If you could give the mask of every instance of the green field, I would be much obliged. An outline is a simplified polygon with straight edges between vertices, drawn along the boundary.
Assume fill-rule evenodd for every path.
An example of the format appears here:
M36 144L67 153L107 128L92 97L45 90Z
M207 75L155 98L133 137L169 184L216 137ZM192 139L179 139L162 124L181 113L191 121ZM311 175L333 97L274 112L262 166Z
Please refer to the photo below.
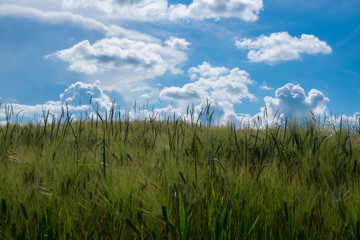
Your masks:
M71 120L70 116L63 115L57 120L44 113L43 124L13 124L9 122L0 127L0 239L233 239L360 239L360 146L359 125L319 123L315 118L300 121L288 120L276 125L259 129L247 127L236 128L232 125L218 126L209 123L209 114L199 121L188 122L174 117L167 120L130 120L125 117L116 117L111 113L105 116L96 115L85 120Z

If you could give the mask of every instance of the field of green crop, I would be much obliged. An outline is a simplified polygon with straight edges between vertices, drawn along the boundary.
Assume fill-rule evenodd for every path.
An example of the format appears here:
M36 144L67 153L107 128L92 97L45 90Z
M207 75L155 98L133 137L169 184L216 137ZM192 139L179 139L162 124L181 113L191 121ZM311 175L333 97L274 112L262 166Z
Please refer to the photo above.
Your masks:
M96 115L85 120L72 121L70 116L65 114L54 120L44 113L43 124L12 124L8 122L0 128L0 239L233 239L360 239L360 146L359 125L318 123L315 118L301 121L288 120L276 125L259 129L246 127L236 128L232 125L224 126L214 126L205 121L189 122L175 118L164 120L149 119L140 121L116 116L112 112L105 116Z

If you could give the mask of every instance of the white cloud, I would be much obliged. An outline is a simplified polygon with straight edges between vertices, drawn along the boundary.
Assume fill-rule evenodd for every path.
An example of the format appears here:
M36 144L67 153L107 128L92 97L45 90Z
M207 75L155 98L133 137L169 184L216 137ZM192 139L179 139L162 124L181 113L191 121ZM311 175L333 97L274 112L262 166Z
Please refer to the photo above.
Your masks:
M247 86L254 82L249 78L249 74L245 71L235 68L231 70L224 67L212 67L208 62L204 62L197 67L190 68L189 73L193 82L186 84L182 87L171 87L165 88L161 91L160 96L169 99L184 101L188 103L195 102L201 102L207 99L211 101L229 101L232 103L241 103L242 99L248 98L249 99L255 99L254 95L250 93Z
M196 110L200 112L200 108L205 106L207 102L212 103L212 109L217 109L216 111L217 119L221 122L226 122L235 116L237 116L234 111L234 104L241 104L243 99L248 99L252 100L256 97L249 92L248 85L254 84L247 72L236 68L230 70L224 67L212 67L208 62L204 62L197 67L190 68L189 73L192 82L188 83L181 87L165 87L160 93L160 97L164 99L175 101L178 105L176 112L180 112L185 113L188 106L194 105Z
M214 67L209 64L210 63L204 62L202 64L197 67L193 67L189 69L189 73L192 81L199 78L200 77L205 78L216 79L218 76L227 74L229 71L230 70L225 67Z
M310 90L306 95L302 86L289 83L275 91L275 97L266 96L264 100L266 107L262 107L259 113L252 116L249 114L237 113L234 109L234 104L238 102L232 95L232 91L226 93L220 98L212 93L217 91L216 87L209 87L209 90L199 82L211 84L214 81L221 81L221 77L229 77L234 69L230 70L226 73L217 74L221 68L213 67L207 63L203 64L192 70L196 71L200 69L209 69L209 71L201 72L197 78L194 78L194 82L188 84L199 84L201 89L193 96L191 92L187 92L190 87L175 88L175 87L163 89L159 95L165 98L173 100L177 106L170 105L152 110L145 108L139 111L129 110L131 111L123 111L122 114L128 114L129 119L146 119L150 118L165 119L174 115L191 122L191 116L186 114L187 110L187 106L194 106L194 116L193 120L196 121L201 109L205 107L207 103L211 103L210 110L211 114L214 110L213 119L213 123L223 125L229 123L233 123L237 126L251 126L256 128L265 126L265 123L275 123L278 118L282 119L285 117L294 116L299 119L310 116L310 110L317 116L323 116L328 115L327 104L329 100L323 93L315 89ZM92 83L77 82L71 85L60 94L58 101L48 101L43 104L32 105L12 104L10 108L13 114L11 121L15 121L16 114L27 120L41 121L43 113L49 111L51 116L58 118L63 110L68 109L71 116L75 119L86 112L90 115L94 113L94 110L98 105L101 111L105 109L109 110L112 104L108 95L104 93L99 81ZM335 116L331 116L327 118L328 122L339 124L340 122L354 126L359 126L360 113L358 112L350 116L345 115ZM142 93L141 98L150 98L153 90L148 87L140 87L132 91ZM6 124L4 104L0 111L0 124ZM243 80L239 80L249 85L251 81L245 73L242 73ZM239 96L240 99L247 98L252 100L251 93L244 97ZM201 75L206 77L207 81L203 81ZM209 74L210 70L214 74ZM236 68L235 71L241 71ZM223 78L222 82L226 82Z
M149 94L145 93L145 94L140 95L140 99L141 98L149 99L151 96Z
M161 40L151 35L140 32L135 30L131 30L121 27L117 25L110 24L109 26L109 30L106 32L106 36L111 37L125 38L127 39L139 41L157 43L161 43Z
M180 49L188 46L188 42L184 39L178 39L171 36L167 45L156 37L133 30L126 29L116 25L106 25L99 21L70 12L45 11L28 6L35 6L47 5L47 3L37 0L29 2L17 0L13 1L27 6L28 7L8 4L0 5L0 17L21 18L46 24L67 24L77 27L98 31L104 33L105 39L100 40L91 45L88 41L83 41L70 48L50 54L44 58L61 59L69 64L69 69L82 72L91 73L98 73L93 75L84 77L87 81L102 80L102 88L110 91L115 90L124 95L129 102L141 95L128 94L131 89L138 84L138 81L162 75L167 71L177 74L182 72L178 65L187 60L187 54ZM153 91L152 96L157 91Z
M266 111L269 120L278 117L288 117L290 116L300 118L304 117L309 116L311 110L315 116L325 116L327 113L327 104L330 100L320 91L315 89L311 89L306 96L304 89L300 85L296 85L289 83L284 86L276 90L275 94L275 98L268 96L264 98L266 108L261 108L262 116Z
M287 32L281 32L277 33L273 33L269 36L260 35L256 40L249 39L245 39L241 41L236 41L235 44L239 49L251 49L247 55L248 59L252 62L264 62L271 65L275 64L282 61L288 61L301 58L301 54L330 54L332 51L331 47L324 41L321 41L316 37L314 35L302 34L300 38L290 36Z
M218 20L222 18L237 18L246 21L257 21L259 12L263 9L263 4L262 0L195 0L189 5L180 4L174 5L169 6L170 19L176 20L177 19L194 19L198 20L209 19L214 19Z
M139 80L148 79L163 75L167 70L177 74L182 71L176 67L181 63L187 60L187 54L176 49L153 42L146 42L114 37L100 40L91 45L87 40L81 42L68 49L58 51L45 57L47 58L57 58L69 63L69 70L80 72L87 74L94 74L100 72L115 70L131 73L133 75L138 75Z
M77 82L69 86L60 96L58 101L48 101L43 104L31 105L18 104L14 103L6 106L11 106L12 111L14 115L12 119L19 113L19 117L23 117L29 120L33 117L36 119L41 119L43 112L49 112L56 117L60 115L62 111L68 109L71 114L75 117L80 113L88 112L92 112L94 108L105 109L109 110L111 108L112 104L109 97L105 94L100 86L100 81L96 81L95 83L91 83ZM4 121L5 114L0 108L0 120Z
M265 85L261 85L260 88L261 89L268 91L273 90L275 89L273 88Z
M63 103L67 103L74 106L88 103L89 106L91 100L92 103L96 103L100 108L104 108L109 109L112 104L109 97L105 94L104 94L103 90L100 86L100 81L95 81L95 83L91 83L77 82L69 86L60 96L60 101Z
M9 17L26 18L41 22L42 23L53 23L51 24L67 23L78 26L88 29L97 30L103 32L108 32L111 30L107 26L95 20L88 18L69 12L47 12L34 8L15 5L6 4L4 5L0 5L0 17Z
M273 90L275 89L273 88L268 86L266 82L264 81L263 81L261 86L260 84L260 89L268 91Z
M258 19L258 14L263 8L263 4L262 0L195 0L188 5L182 4L169 4L167 0L80 0L63 0L63 7L67 9L73 9L86 8L99 10L105 13L110 18L124 19L141 20L147 21L150 20L163 20L167 19L172 20L180 20L178 19L188 20L192 19L199 20L208 19L237 18L246 21L254 21Z
M187 50L189 45L191 44L185 40L187 39L171 37L170 36L169 40L165 41L165 44L172 48L177 49L183 50Z
M328 120L328 122L332 123L337 125L342 124L353 126L357 126L359 128L356 130L360 130L360 112L355 112L353 115L349 116L345 115L345 114L338 116L330 116Z
M141 0L129 1L107 0L63 0L62 5L64 9L79 10L85 10L100 11L101 13L105 13L106 17L110 19L120 19L141 20L141 21L145 20L166 19L167 15L168 5L167 0Z
M150 35L146 34L133 30L126 29L117 25L106 25L99 21L89 18L85 17L81 15L70 12L47 11L43 11L39 9L35 8L15 5L9 4L0 5L0 18L3 17L24 18L28 19L42 23L49 24L65 24L65 23L80 27L86 29L102 32L107 36L111 37L111 36L130 39L135 40L151 42L160 42L160 40Z
M265 107L260 108L260 112L252 116L249 114L240 114L229 111L228 110L229 118L235 120L232 122L238 125L236 126L249 126L255 128L262 128L266 126L266 124L276 124L289 117L299 119L303 119L311 116L311 111L315 116L324 117L328 116L328 111L327 104L329 100L320 90L312 89L306 94L303 88L299 85L295 85L291 83L287 83L287 84L279 88L275 92L275 97L266 96L264 99L264 103ZM349 118L353 121L353 116ZM331 117L326 119L332 119Z
M3 4L15 4L40 9L44 11L56 11L61 8L67 10L78 13L82 15L98 19L127 19L139 21L168 20L193 20L213 19L218 20L224 18L237 18L246 21L256 21L260 12L263 8L263 0L194 0L188 4L171 4L166 0L57 0L34 0L30 1L26 0L3 0Z
M223 99L217 100L211 99L211 94L208 94L209 103L211 103L210 112L214 111L213 118L215 124L223 125L228 123L232 123L239 127L242 126L249 126L255 128L262 128L269 124L275 124L281 122L286 117L295 117L299 120L307 117L311 117L311 112L317 117L326 117L326 121L337 125L341 122L346 126L350 126L358 130L360 123L360 112L357 112L350 116L345 115L333 116L329 116L327 104L329 100L320 90L312 89L306 94L302 86L289 83L279 88L275 92L275 97L268 96L264 98L264 103L266 107L261 107L259 113L254 115L239 113L234 110L234 103ZM187 121L191 121L190 117L187 113L187 106L194 106L194 116L196 121L202 108L206 107L206 101L200 101L201 97L200 92L191 92L189 87L185 85L181 88L175 87L169 88L165 88L161 91L160 96L174 100L177 105L171 104L164 108L158 108L154 110L163 118L170 116L174 113ZM204 63L201 67L205 68ZM196 79L195 85L199 79ZM194 105L190 104L194 101ZM187 104L182 104L182 101ZM214 70L218 71L220 68Z

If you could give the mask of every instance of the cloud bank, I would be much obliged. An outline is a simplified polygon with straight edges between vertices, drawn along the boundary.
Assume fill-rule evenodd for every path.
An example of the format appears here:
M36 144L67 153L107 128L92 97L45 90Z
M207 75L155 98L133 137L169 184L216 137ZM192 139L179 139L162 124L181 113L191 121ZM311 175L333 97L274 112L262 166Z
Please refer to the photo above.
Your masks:
M248 91L247 86L254 83L246 72L236 68L231 70L224 67L214 67L205 62L200 65L189 70L192 82L180 87L164 88L159 95L166 103L171 102L168 106L161 108L157 107L152 110L146 109L139 111L131 109L125 113L132 119L146 119L154 116L159 119L164 119L175 114L190 122L191 118L188 114L188 106L193 108L195 119L199 115L200 111L210 103L210 113L213 113L213 123L223 125L230 123L240 126L243 124L255 127L263 127L265 122L273 123L286 117L295 117L299 119L310 116L310 110L316 116L323 116L328 115L327 104L329 100L320 90L312 89L306 94L302 86L289 83L275 91L275 97L268 96L263 99L266 107L262 107L258 113L254 115L236 112L234 106L241 103L243 99L254 99L253 95ZM12 122L17 113L27 121L32 119L36 122L42 122L43 113L48 111L57 119L64 110L68 109L72 117L76 120L80 115L84 117L94 115L94 109L99 108L102 113L105 108L108 112L113 104L108 96L100 86L100 80L93 83L76 82L72 84L61 93L58 101L49 101L42 104L33 105L11 104L13 115ZM338 117L329 116L328 120L336 124L342 123L359 124L360 113L356 113L352 116L343 115ZM5 124L5 111L0 110L0 123ZM218 88L217 82L225 82L224 87ZM147 90L140 87L137 91Z
M329 100L320 90L312 89L306 94L304 90L300 85L296 85L289 83L279 88L275 92L275 97L267 96L263 99L266 107L262 107L258 113L252 116L249 114L235 112L234 104L241 104L242 99L252 99L256 98L248 91L247 85L254 83L246 72L236 69L230 70L223 67L213 67L207 63L204 63L196 68L192 68L188 73L200 73L197 75L193 76L193 83L186 84L182 87L174 87L164 88L160 93L160 97L172 100L176 102L176 107L167 106L179 115L187 113L186 107L194 104L195 112L199 113L201 109L205 107L207 102L211 103L211 111L214 111L214 119L216 123L222 124L233 123L235 124L257 122L259 118L263 123L267 122L272 123L280 119L287 117L295 117L299 119L310 116L311 112L316 116L324 116L328 114L327 104ZM221 89L217 89L217 83L225 84Z
M281 32L277 33L273 33L269 36L260 35L256 40L249 39L245 39L241 41L236 41L235 46L239 49L250 49L246 57L252 62L258 63L261 62L265 62L266 64L273 65L279 62L300 59L302 54L308 54L312 55L321 53L322 54L328 54L332 53L331 47L324 41L319 40L315 35L302 34L300 38L290 36L288 32Z
M161 20L170 20L174 21L179 20L197 20L212 19L219 20L223 18L236 18L245 21L256 21L260 12L263 8L263 4L262 0L193 0L193 2L188 5L184 4L169 4L167 0L63 0L62 8L69 9L77 9L81 8L96 9L105 13L108 18L119 19L126 19L146 21Z

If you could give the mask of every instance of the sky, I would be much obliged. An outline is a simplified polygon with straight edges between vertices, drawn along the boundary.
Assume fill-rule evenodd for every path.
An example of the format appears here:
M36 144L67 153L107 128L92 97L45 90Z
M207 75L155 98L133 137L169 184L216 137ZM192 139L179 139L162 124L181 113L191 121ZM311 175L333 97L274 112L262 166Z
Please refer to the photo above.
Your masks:
M254 119L265 115L270 119L287 116L305 117L312 113L317 116L335 116L354 121L360 116L360 0L138 0L0 0L0 123L6 121L7 106L24 121L41 119L44 111L50 111L53 116L58 116L66 105L73 113L91 111L96 107L109 110L112 105L137 117L145 117L155 111L160 117L175 113L179 116L185 115L189 105L197 112L209 102L214 113L215 121L220 124L233 123ZM143 108L141 116L134 108L136 102L137 108Z

